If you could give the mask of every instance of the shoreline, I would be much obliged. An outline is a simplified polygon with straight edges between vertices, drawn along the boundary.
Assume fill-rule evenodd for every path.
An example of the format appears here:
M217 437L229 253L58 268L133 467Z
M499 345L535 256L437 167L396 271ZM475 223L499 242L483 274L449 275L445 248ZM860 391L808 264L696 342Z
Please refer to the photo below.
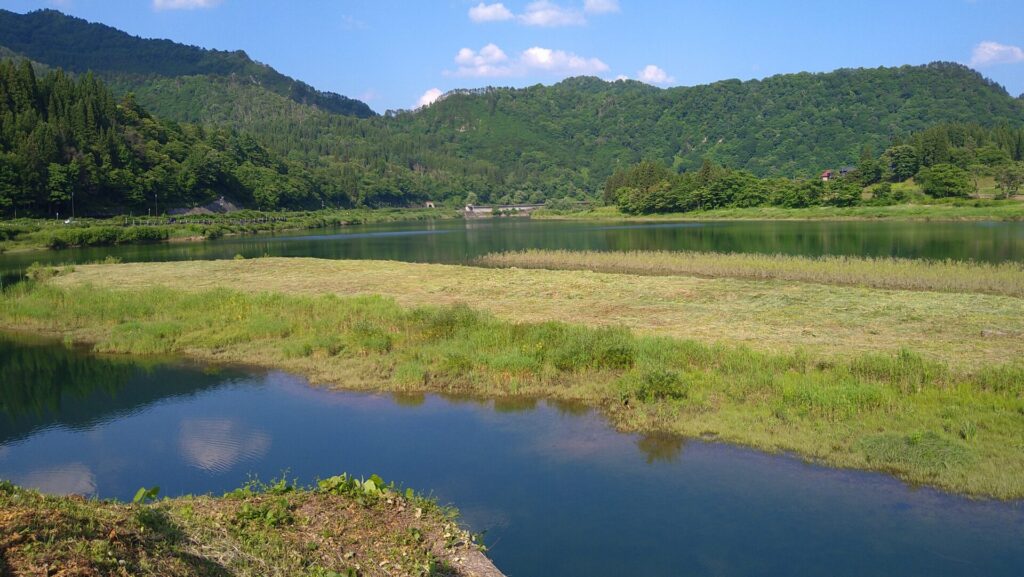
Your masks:
M281 574L389 576L395 571L407 574L470 577L503 577L471 534L454 521L454 511L416 493L388 484L375 475L366 480L343 474L318 481L313 487L299 487L283 479L262 483L256 480L224 495L181 496L161 499L141 488L133 503L74 496L50 496L0 480L0 532L1 568L21 574L118 572L186 577L198 573L256 577L270 571Z
M584 211L568 212L540 210L530 215L537 220L587 221L658 222L774 221L811 222L852 222L875 221L898 222L1017 222L1024 221L1024 202L1013 200L990 206L965 206L949 204L905 204L875 207L814 207L791 209L772 207L737 208L675 213L632 215L621 212L617 207L605 206ZM921 211L916 213L906 211Z
M204 362L242 364L297 373L316 386L378 392L456 393L491 398L538 398L577 402L599 409L621 431L664 432L689 437L706 437L770 452L790 452L828 466L886 472L909 482L970 496L1012 499L1024 498L1024 458L1016 448L1024 436L1018 414L1024 414L1024 404L1016 392L1024 381L1024 370L1010 365L971 369L921 357L905 349L834 356L805 349L788 352L755 351L742 346L645 335L614 327L593 327L553 322L508 321L459 305L403 305L379 296L308 295L196 287L192 290L134 287L127 281L112 289L74 280L75 271L41 286L13 289L4 296L7 312L0 313L0 325L38 334L44 332L75 342L90 342L98 353L177 355ZM266 265L288 265L287 259L227 262L267 274ZM128 275L126 265L95 265L106 277ZM127 321L117 310L134 310Z
M441 208L437 209L369 209L326 210L292 214L284 217L305 221L288 226L288 219L281 222L284 226L272 226L250 230L235 230L231 227L246 229L246 225L231 224L231 213L209 217L209 224L181 223L125 226L117 223L121 217L114 217L106 220L84 221L85 226L75 225L69 228L61 228L49 219L21 219L17 221L0 222L0 227L5 225L35 227L34 231L20 234L30 236L50 232L82 232L90 229L141 230L167 233L166 237L158 240L150 239L109 242L97 244L68 244L59 247L49 246L52 241L46 239L34 240L16 237L0 242L0 255L47 251L57 251L67 248L93 248L193 242L200 242L225 237L237 237L256 236L282 232L311 231L329 228L397 222L416 222L430 220L457 220L461 218L461 213ZM175 229L180 229L187 234L175 235ZM163 221L173 217L160 217ZM338 217L352 217L347 220Z
M670 434L685 439L692 439L750 449L770 455L784 455L815 466L889 475L911 486L922 486L948 494L970 499L990 500L1007 503L1024 502L1024 487L1017 493L1007 496L955 488L925 480L901 470L886 466L878 467L851 464L833 454L809 453L799 447L781 444L751 442L742 438L706 430L683 432L648 422L642 424L629 416L630 409L609 400L589 399L576 396L559 396L553 391L523 394L498 390L478 391L455 385L448 389L410 386L389 380L343 379L322 378L317 369L296 364L252 359L236 360L216 352L192 349L170 353L150 354L111 350L100 352L93 349L100 341L73 339L69 344L90 349L90 354L164 362L178 360L209 366L267 371L282 371L304 379L308 387L339 392L400 395L434 395L444 398L469 399L479 401L540 401L572 404L598 411L609 426L622 434ZM0 325L0 332L8 335L37 337L54 342L67 341L67 332Z

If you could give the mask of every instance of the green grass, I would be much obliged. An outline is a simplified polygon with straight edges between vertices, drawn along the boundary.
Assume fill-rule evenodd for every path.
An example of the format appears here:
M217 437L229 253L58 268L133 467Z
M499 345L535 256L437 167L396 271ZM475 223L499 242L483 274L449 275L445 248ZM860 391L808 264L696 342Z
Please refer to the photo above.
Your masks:
M531 218L570 220L678 221L683 220L880 220L949 221L972 220L1015 221L1024 220L1024 202L1016 200L962 199L948 199L926 203L904 204L885 206L825 207L793 208L769 207L734 208L676 213L633 216L622 213L617 207L607 206L581 211L557 211L541 209L532 213Z
M954 261L836 256L812 258L800 256L733 253L650 251L610 252L550 250L526 250L528 251L490 254L477 259L477 264L494 267L563 270L577 270L644 275L680 275L767 280L782 280L891 289L993 294L1024 297L1024 264L1015 262L995 264Z
M64 286L33 284L8 289L0 303L0 327L61 334L68 340L91 342L97 351L138 354L181 354L210 361L255 363L300 373L315 382L360 389L406 392L445 392L513 399L551 398L600 406L615 425L624 429L708 436L765 449L794 451L828 464L888 471L907 480L974 495L1014 498L1024 497L1024 365L1018 361L974 369L959 368L903 349L834 357L797 350L787 353L759 351L746 347L636 334L622 327L592 327L554 322L508 322L464 305L404 307L382 296L306 296L213 289L188 291L163 288L112 290L84 284Z
M465 531L454 522L454 511L439 507L432 501L383 483L378 477L362 480L343 475L320 481L316 487L303 488L281 481L267 485L253 483L220 497L207 496L166 499L150 504L128 504L75 497L47 496L0 481L0 573L7 575L70 575L111 576L132 575L242 577L277 575L308 577L388 576L397 574L415 576L456 576L461 558L494 572L480 574L500 577Z
M827 358L911 348L924 357L968 369L997 364L1024 356L1024 299L1005 296L969 293L892 290L788 281L619 274L584 271L505 269L368 260L348 261L301 258L262 258L258 259L105 265L78 265L49 281L62 287L87 284L123 290L144 290L157 286L192 291L226 288L246 292L270 291L298 295L384 295L407 307L466 304L511 322L542 322L553 320L596 327L623 326L644 334L744 346L763 352L805 352ZM45 277L53 271L44 266L33 273Z

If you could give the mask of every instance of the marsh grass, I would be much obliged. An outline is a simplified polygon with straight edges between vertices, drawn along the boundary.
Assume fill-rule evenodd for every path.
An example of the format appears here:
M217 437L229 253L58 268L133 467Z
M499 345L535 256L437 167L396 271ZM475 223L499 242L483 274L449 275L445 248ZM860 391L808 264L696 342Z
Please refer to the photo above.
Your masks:
M959 370L907 350L827 358L799 350L786 353L757 351L751 348L637 334L620 327L589 327L557 322L513 323L463 305L406 307L379 296L349 297L246 293L224 289L189 291L161 288L113 290L84 285L64 287L31 283L8 289L0 303L0 326L60 333L107 353L182 354L208 360L266 365L305 374L313 381L360 389L469 394L511 399L544 397L601 406L616 425L626 429L705 435L772 450L792 450L832 464L882 469L910 480L979 495L1024 497L1024 398L1024 364L1009 364L978 371ZM921 432L942 451L894 441Z
M973 293L891 290L790 281L643 275L554 270L508 269L366 260L350 261L298 258L261 258L257 259L104 265L76 265L73 270L62 269L49 283L56 286L92 285L120 290L145 290L157 285L191 292L225 288L250 293L266 291L292 295L383 295L407 307L465 304L508 321L538 323L553 320L592 327L625 327L646 335L666 336L708 343L742 344L760 351L806 352L822 359L873 352L888 355L905 347L927 359L971 369L1004 364L1008 359L1024 357L1024 298ZM509 355L507 362L523 362Z
M991 294L1024 297L1024 264L1015 261L996 264L974 262L840 256L808 257L775 254L651 251L609 252L550 250L528 250L519 252L494 253L478 258L477 263L485 266L559 270L586 270L598 272L667 276L680 275L766 280L780 280L889 289Z

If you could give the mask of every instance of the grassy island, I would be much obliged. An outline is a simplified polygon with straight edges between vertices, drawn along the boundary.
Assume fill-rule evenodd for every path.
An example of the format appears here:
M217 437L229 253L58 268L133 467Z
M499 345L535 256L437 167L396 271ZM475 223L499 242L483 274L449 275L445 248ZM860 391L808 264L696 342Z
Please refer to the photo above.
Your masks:
M455 392L495 397L543 397L579 401L602 408L614 424L623 429L711 437L773 451L791 451L830 465L887 471L909 481L978 496L1021 498L1024 486L1024 299L1006 295L883 289L794 281L487 268L370 261L265 258L246 260L85 266L35 271L44 281L8 289L0 308L0 327L64 335L67 340L93 343L97 351L142 354L175 353L209 361L258 363L304 374L314 382L348 389Z

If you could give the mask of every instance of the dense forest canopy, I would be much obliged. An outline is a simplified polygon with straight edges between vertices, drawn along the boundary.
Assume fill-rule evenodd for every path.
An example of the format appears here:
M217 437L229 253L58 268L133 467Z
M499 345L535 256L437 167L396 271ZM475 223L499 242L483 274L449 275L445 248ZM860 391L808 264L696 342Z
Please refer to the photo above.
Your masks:
M751 81L727 80L709 85L660 89L634 81L607 82L590 76L568 79L554 85L455 91L420 111L389 111L386 115L367 117L362 111L334 107L316 99L312 89L251 60L243 52L216 52L162 40L146 40L49 10L21 15L0 10L0 58L31 57L39 74L48 69L69 69L75 78L96 70L92 81L101 92L103 80L113 93L113 103L124 99L186 144L228 156L233 141L248 138L273 160L263 164L240 157L238 165L261 168L259 181L236 174L213 188L168 191L168 197L188 204L217 193L240 196L239 201L266 208L316 205L411 206L427 199L456 205L472 194L480 203L538 202L558 198L599 198L610 175L643 160L656 161L677 175L698 171L706 160L760 178L815 178L825 169L858 164L866 147L878 154L935 126L959 126L985 133L993 142L981 143L974 134L976 148L989 144L1015 157L1013 137L1024 126L1024 101L959 63L792 74ZM122 186L112 188L110 202L100 203L112 211L116 206L136 207L151 192L144 187L127 194L124 180L107 182L89 176L95 195L119 181ZM24 126L3 146L8 158L32 138ZM39 211L44 197L42 171L36 170L33 206ZM131 118L119 118L114 133L122 128L140 132ZM152 159L140 160L129 170L149 170Z
M260 207L318 205L323 202L346 205L353 201L334 179L313 173L266 150L253 137L222 129L165 122L151 116L130 97L118 103L108 89L90 73L73 78L58 69L38 79L30 62L0 61L0 212L25 215L94 214L156 211L163 207L200 205L223 195Z
M0 44L17 53L36 61L73 72L83 73L89 71L106 76L123 76L135 83L144 83L152 77L173 77L203 75L235 78L241 81L261 86L300 103L308 104L335 113L364 117L374 116L373 111L363 102L332 93L318 91L306 84L288 77L268 66L254 61L244 51L220 51L179 44L169 40L141 39L111 27L68 16L54 10L38 10L23 15L0 9Z

